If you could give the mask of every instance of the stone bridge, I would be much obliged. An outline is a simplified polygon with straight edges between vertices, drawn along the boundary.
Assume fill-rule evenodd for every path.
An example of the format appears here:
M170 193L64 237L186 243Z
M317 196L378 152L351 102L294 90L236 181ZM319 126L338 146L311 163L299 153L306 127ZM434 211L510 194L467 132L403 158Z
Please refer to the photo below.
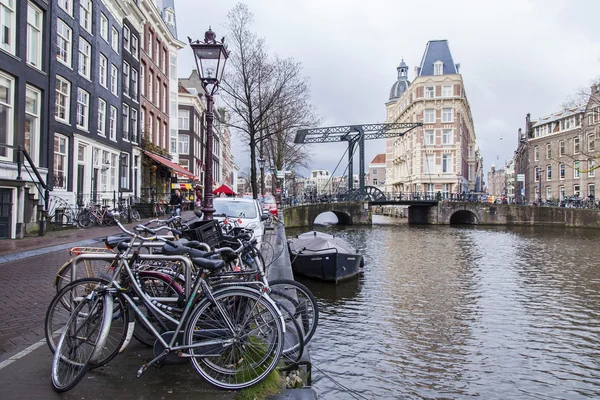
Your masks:
M454 202L442 201L435 205L409 205L408 220L409 224L425 224L440 225L461 224L484 225L548 225L566 227L600 228L600 210L557 207L546 207L496 204L473 202ZM332 211L337 217L340 224L351 225L372 224L371 211L373 207L369 202L342 202L338 203L328 203L310 204L294 207L290 207L283 210L284 223L289 227L307 227L312 226L317 216L323 212Z

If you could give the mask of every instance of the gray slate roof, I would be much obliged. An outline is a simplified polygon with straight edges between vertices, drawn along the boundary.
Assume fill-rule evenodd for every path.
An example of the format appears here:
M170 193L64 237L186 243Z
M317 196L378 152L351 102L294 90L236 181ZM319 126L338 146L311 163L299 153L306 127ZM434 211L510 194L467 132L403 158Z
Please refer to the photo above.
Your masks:
M174 0L162 0L162 5L161 12L163 20L166 22L166 11L169 7L170 8L175 12L175 7ZM172 26L168 24L166 24L168 28L176 39L177 39L176 17L176 13L174 12L174 26Z
M443 74L456 74L458 73L449 48L448 40L434 40L428 42L418 71L418 76L430 76L434 75L434 63L437 61L443 61Z

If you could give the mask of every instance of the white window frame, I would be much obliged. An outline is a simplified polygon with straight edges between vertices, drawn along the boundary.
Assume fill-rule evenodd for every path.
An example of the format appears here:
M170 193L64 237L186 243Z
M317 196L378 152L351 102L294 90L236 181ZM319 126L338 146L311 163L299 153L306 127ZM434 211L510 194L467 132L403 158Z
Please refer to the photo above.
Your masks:
M178 129L181 130L189 130L189 117L190 115L189 110L185 110L181 109L178 112Z
M189 154L189 145L190 139L189 135L178 134L178 154L187 155Z
M107 86L108 63L108 60L101 52L100 56L99 67L99 84L105 88L109 88Z
M130 43L131 37L131 32L129 28L125 25L123 27L123 47L127 52L131 53Z
M130 155L127 153L121 153L120 158L120 189L129 189L129 180L130 162L129 164L130 159Z
M111 33L111 46L114 51L118 54L119 54L119 32L116 27L112 26Z
M562 141L559 141L559 156L564 156L566 153L565 141L564 140L560 140Z
M28 2L27 15L27 45L26 60L27 64L41 71L42 67L43 27L44 14L42 10L41 10L30 2Z
M135 68L131 68L130 73L131 71L131 86L130 84L131 98L135 101L137 101L139 92L139 88L138 73L136 69Z
M546 200L551 200L552 196L552 188L551 186L547 186L546 189Z
M453 172L452 163L452 155L450 154L442 154L442 161L441 165L442 169L442 173L449 173Z
M580 178L580 162L578 161L574 161L573 169L574 171L574 178Z
M89 109L90 93L81 88L78 88L77 99L77 105L76 124L77 128L88 131L89 125Z
M34 164L39 165L40 154L41 130L41 114L42 92L37 88L26 84L25 109L25 123L24 136L29 133L29 147L25 142L25 148L33 160ZM32 102L27 100L32 99Z
M145 96L145 83L144 79L145 75L145 65L142 63L140 63L140 89L139 91L141 96Z
M595 192L595 184L593 183L591 183L587 185L588 187L588 192L587 190L588 196L593 196L595 200L596 197Z
M551 164L550 164L546 166L546 181L551 181L552 179L552 168Z
M442 122L446 123L450 123L453 122L453 109L451 108L443 108L442 111Z
M453 95L453 86L451 85L443 85L442 88L442 97L452 97Z
M573 139L573 154L579 154L580 152L580 145L581 139L580 141L580 136L575 136Z
M595 160L593 159L589 159L588 162L588 177L595 177Z
M534 161L539 161L540 157L540 155L539 146L534 146Z
M123 94L129 97L130 95L129 88L130 90L130 72L131 68L129 64L125 61L123 61L123 66L122 64L123 69L122 90Z
M443 129L442 132L442 144L445 145L449 145L453 144L453 130L451 129Z
M73 16L73 1L71 0L58 0L58 6L68 14L71 16Z
M424 174L433 174L435 171L435 155L433 154L425 154L424 161Z
M160 50L161 44L160 46L160 42L157 38L154 49L154 61L157 67L159 66L160 56Z
M564 163L560 163L562 164L559 164L559 180L564 180L566 176L566 166Z
M595 138L596 134L594 133L592 133L587 135L587 144L588 152L594 152L595 150Z
M425 99L426 98L434 98L435 96L435 87L433 86L426 86L424 90Z
M92 0L80 0L80 26L84 29L91 34L92 32L92 13L93 9Z
M56 92L55 119L63 122L69 124L70 122L70 106L71 86L71 82L65 78L61 76L57 75L55 80L56 82L55 88ZM64 109L64 118L59 116L59 110ZM61 87L59 89L59 83Z
M148 79L147 96L151 103L152 101L153 103L153 87L154 83L153 80L154 78L152 72L149 72L148 77Z
M131 138L133 143L137 143L138 141L138 112L135 108L131 108L130 113L131 111Z
M434 74L432 75L443 75L443 67L444 63L440 61L436 61L433 66L434 72L433 70Z
M131 52L132 56L136 59L139 59L139 41L138 37L134 34L131 34Z
M54 190L66 191L68 186L67 182L68 178L69 152L68 148L69 146L69 141L68 137L59 134L55 134L54 137L54 177L53 186ZM64 177L63 181L63 185L57 185L56 178L59 172L62 172ZM62 162L63 169L59 171L57 168L59 163L57 161L57 157L62 157L64 161ZM61 142L64 142L64 151L61 152Z
M91 80L91 58L92 48L91 44L84 39L80 35L79 40L79 61L78 70L79 74L89 80Z
M552 144L548 143L546 145L546 160L550 160L552 157L552 150L551 145Z
M57 38L57 44L58 50L56 56L57 60L63 64L70 68L72 64L72 29L64 21L57 17L57 28L56 32ZM62 44L64 44L64 49L63 47Z
M575 184L573 187L573 195L575 196L579 196L581 193L581 189L580 184Z
M102 14L101 12L100 23L100 34L103 39L108 43L109 43L108 34L108 29L109 23L108 19L103 12Z
M6 109L6 124L3 128L7 134L3 144L12 145L14 138L14 123L15 107L14 103L16 86L15 83L15 78L6 74L0 73L0 79L5 80L8 87L8 96L5 100L0 99L0 107ZM4 147L0 147L0 159L5 160L12 161L13 152L10 148Z
M110 90L112 94L118 97L118 69L115 65L111 63L111 77Z
M117 110L114 106L110 106L109 125L109 139L113 141L116 141L117 128Z
M123 113L122 118L122 139L125 141L129 142L130 140L130 119L129 121L130 115L130 108L127 104L123 104L122 113Z
M103 99L99 98L98 103L98 124L97 131L98 135L102 136L106 136L106 111L107 103Z
M435 109L425 109L424 111L424 115L423 120L424 118L424 123L435 123ZM433 118L428 118L428 116L430 116Z
M435 129L427 129L424 131L425 135L424 145L427 146L435 145Z
M0 49L4 50L13 55L16 55L16 32L17 28L16 9L19 0L0 0Z

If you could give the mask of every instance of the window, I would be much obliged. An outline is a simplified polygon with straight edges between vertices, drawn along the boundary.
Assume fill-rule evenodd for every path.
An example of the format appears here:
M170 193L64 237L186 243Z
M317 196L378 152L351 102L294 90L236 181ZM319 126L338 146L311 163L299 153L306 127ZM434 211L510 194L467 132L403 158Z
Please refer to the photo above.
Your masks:
M81 37L79 37L79 74L83 76L89 80L91 76L91 45L85 40Z
M169 26L173 27L175 26L175 22L174 11L172 8L167 8L165 16L166 16L166 22Z
M0 48L16 56L16 25L15 0L0 0Z
M453 140L452 139L452 129L443 129L442 132L442 144L447 145L448 145L452 144Z
M117 121L117 110L114 106L110 106L109 127L109 136L111 140L116 141Z
M66 137L57 134L54 138L54 172L53 183L54 189L60 189L67 190L67 178L66 174L67 170L67 160L68 140Z
M176 54L170 53L170 58L169 56L170 64L169 62L170 66L169 76L174 79L176 76L177 78L177 58Z
M453 117L452 108L444 108L442 112L442 122L451 122L453 121Z
M111 92L116 96L118 96L118 71L117 67L113 64L111 64Z
M452 172L452 156L449 154L443 154L442 157L442 172Z
M155 87L154 101L156 106L159 108L160 108L160 93L161 83L160 79L157 78L157 81Z
M122 153L120 157L121 157L120 176L120 185L121 189L129 189L129 154L125 153Z
M131 52L130 45L130 39L131 35L130 30L127 26L124 26L123 29L123 46L126 51Z
M130 76L130 66L127 62L123 62L123 71L122 90L124 95L129 96L129 91L130 79L129 74Z
M131 72L131 97L135 100L137 100L138 96L138 72L134 69L132 67Z
M563 180L565 179L565 175L566 167L564 163L559 165L559 179Z
M99 71L99 81L100 85L106 88L107 88L107 72L108 62L106 57L102 54L100 54Z
M15 82L13 78L7 75L0 74L0 144L5 144L12 145L13 141L14 102L14 98ZM12 153L7 147L0 147L0 158L10 158Z
M426 109L424 112L424 122L427 123L435 123L435 110L431 109Z
M165 113L168 113L167 93L168 89L166 84L163 85L162 98L162 108Z
M565 198L566 194L565 187L563 186L559 186L559 196L561 201Z
M177 149L177 138L172 135L170 139L170 148L172 153L176 153ZM196 152L196 154L199 154L199 152Z
M148 86L148 91L147 95L148 99L152 102L153 100L152 95L153 97L153 80L154 78L152 73L150 72L149 71L148 78L148 83L147 88Z
M69 123L70 115L70 82L63 78L57 75L56 78L56 96L55 115L56 119L60 120L64 122Z
M117 173L116 169L118 164L117 160L118 156L114 154L111 154L110 159L110 189L113 190L117 189L116 186Z
M573 192L574 196L579 197L580 197L580 185L574 185L573 188Z
M189 136L187 135L181 135L180 133L179 138L179 142L178 153L181 154L189 154Z
M588 177L594 177L595 175L595 160L593 159L589 159L588 162Z
M589 134L587 137L588 147L588 151L592 152L595 151L595 134Z
M131 111L131 134L132 142L137 143L138 141L138 111L132 108Z
M64 21L57 19L57 60L70 67L71 65L72 43L72 31Z
M152 113L149 114L148 125L147 133L146 135L149 140L153 140L153 120L154 118Z
M434 87L425 87L425 98L434 98Z
M595 200L595 184L588 184L588 196L593 197Z
M139 41L137 36L133 34L131 36L131 54L132 54L134 58L138 59L139 57Z
M442 96L445 97L452 97L452 85L444 85L442 88Z
M161 147L163 147L165 149L169 148L168 147L168 127L167 122L164 122L163 125L163 129Z
M98 126L97 131L98 135L105 136L105 130L106 108L106 103L103 99L99 99L98 104Z
M40 124L41 102L41 92L37 89L30 86L26 86L25 109L24 140L24 146L31 157L35 164L39 164Z
M77 116L76 123L77 127L88 131L89 113L89 93L81 88L78 88L77 103Z
M106 16L102 13L101 15L100 24L100 34L103 39L107 42L108 42L108 20Z
M112 28L111 39L111 46L116 53L119 53L119 33L117 29L113 26Z
M129 130L130 126L130 122L129 118L130 110L129 106L125 104L123 104L123 109L122 130L122 136L123 140L129 141L130 139L130 132Z
M535 182L539 182L541 178L540 176L541 172L541 169L539 167L535 167L534 170L535 178Z
M547 187L546 188L546 200L548 200L552 199L552 190L550 186L549 186Z
M80 0L80 25L87 31L91 34L92 20L92 0Z
M426 154L425 157L424 174L430 174L434 173L434 155L432 154Z
M154 46L154 60L156 65L158 66L159 64L160 45L160 41L157 40Z
M549 160L552 158L551 144L549 143L547 144L546 145L546 159Z
M26 62L33 67L40 69L42 68L42 43L43 15L42 11L28 2L27 21L27 47Z
M179 110L178 119L178 128L181 130L189 130L189 111L185 110Z
M148 55L151 59L152 51L153 39L153 35L151 31L149 31L147 37L148 35L147 52Z
M580 161L575 161L574 164L574 178L579 178L580 176Z
M58 0L58 4L61 9L62 9L68 14L72 16L73 12L73 4L72 0Z
M442 190L441 192L444 199L445 199L449 198L450 190L450 184L445 183L443 184L442 185Z
M167 76L168 72L166 68L166 61L168 57L168 54L166 49L164 49L163 52L163 56L161 62L161 69ZM174 77L176 76L171 76Z
M439 61L438 61L434 63L434 75L442 75L443 73L443 62Z
M565 154L565 144L564 140L560 140L562 141L559 141L559 156L564 156Z
M551 181L552 179L552 169L551 165L547 165L546 170L546 179L547 181Z
M534 159L535 161L539 161L540 156L539 147L540 146L535 146L534 149Z
M435 143L435 130L425 130L425 145L434 145Z
M573 150L574 154L578 154L580 151L580 138L581 137L577 136L573 138L573 142L574 146Z

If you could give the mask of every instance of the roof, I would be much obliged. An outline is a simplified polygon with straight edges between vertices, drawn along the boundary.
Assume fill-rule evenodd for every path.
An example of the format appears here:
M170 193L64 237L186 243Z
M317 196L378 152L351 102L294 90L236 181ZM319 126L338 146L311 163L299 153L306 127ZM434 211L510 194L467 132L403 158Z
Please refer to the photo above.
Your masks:
M176 17L174 0L162 0L162 7L161 12L163 19L166 23L166 25L173 35L175 39L176 37L177 39ZM166 15L169 10L173 13L173 25L167 23L167 15Z
M443 74L457 74L458 72L449 48L449 44L447 40L434 40L428 42L419 67L418 70L418 76L430 76L434 75L434 63L440 60L443 64Z
M402 58L401 64L397 67L398 75L397 81L395 82L390 90L389 100L393 100L401 97L403 93L407 90L410 83L408 79L408 67Z
M386 163L386 154L377 154L373 160L372 159L371 164L382 164Z
M586 105L580 105L575 107L564 110L542 117L537 121L532 124L532 128L546 124L552 122L577 114L584 113L586 109Z

